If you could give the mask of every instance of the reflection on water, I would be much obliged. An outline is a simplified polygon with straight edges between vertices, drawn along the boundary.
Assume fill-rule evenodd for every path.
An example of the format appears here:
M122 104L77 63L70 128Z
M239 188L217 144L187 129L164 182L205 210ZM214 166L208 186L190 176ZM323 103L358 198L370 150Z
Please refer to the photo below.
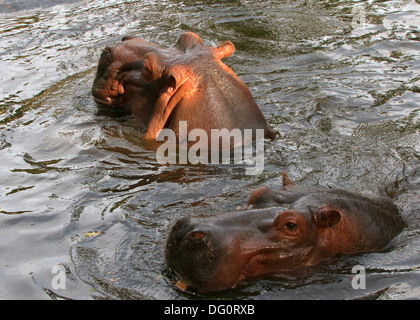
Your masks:
M0 89L0 180L0 242L0 298L67 298L86 299L99 298L176 299L202 298L173 285L176 280L163 261L163 248L171 224L181 216L221 213L242 207L254 188L265 184L275 188L281 186L281 172L285 169L298 184L319 184L330 187L338 186L373 194L379 188L393 195L408 223L408 227L385 252L332 260L303 272L301 276L279 275L240 285L237 289L217 294L211 297L267 299L292 298L359 298L390 299L420 297L419 257L420 233L419 165L420 5L415 1L202 1L23 1L5 1L0 2ZM248 85L268 121L280 134L279 138L266 144L265 170L260 176L244 176L238 168L227 166L158 165L152 148L143 141L135 122L130 116L103 112L93 101L90 92L97 62L102 48L128 34L134 34L164 46L172 46L180 33L187 30L197 32L209 46L228 39L233 41L238 51L225 61ZM366 291L353 290L349 281L352 267L357 264L365 266L368 274ZM64 265L68 276L65 290L52 288L52 267L57 264Z

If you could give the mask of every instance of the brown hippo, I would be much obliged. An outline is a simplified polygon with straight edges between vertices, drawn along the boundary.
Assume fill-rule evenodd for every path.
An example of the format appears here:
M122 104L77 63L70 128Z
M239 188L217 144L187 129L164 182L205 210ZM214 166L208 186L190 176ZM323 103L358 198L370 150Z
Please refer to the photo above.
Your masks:
M274 272L291 271L301 267L314 265L337 254L351 254L382 249L405 227L405 223L400 215L397 206L387 197L369 198L345 190L295 186L284 172L282 190L272 190L266 187L257 188L251 195L244 211L233 212L217 216L199 217L195 218L185 217L178 220L171 230L166 246L165 257L168 265L188 287L200 292L206 292L233 288L244 279Z
M188 132L194 129L204 129L208 135L214 129L226 129L230 131L234 129L262 129L265 138L274 138L275 132L269 128L263 115L253 98L249 89L221 59L231 56L235 49L233 44L228 41L216 47L204 46L200 36L191 32L184 32L172 48L162 48L136 37L127 37L112 47L106 47L101 56L92 90L96 102L117 108L128 107L134 116L140 120L147 128L145 138L155 139L162 128L172 129L178 136L180 121L188 121Z

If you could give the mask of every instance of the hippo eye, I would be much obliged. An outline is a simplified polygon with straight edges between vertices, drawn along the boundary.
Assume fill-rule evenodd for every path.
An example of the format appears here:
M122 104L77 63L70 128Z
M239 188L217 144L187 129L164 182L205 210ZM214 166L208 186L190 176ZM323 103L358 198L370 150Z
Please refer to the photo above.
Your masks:
M286 227L290 230L294 230L297 226L295 223L289 222L287 224L286 222Z

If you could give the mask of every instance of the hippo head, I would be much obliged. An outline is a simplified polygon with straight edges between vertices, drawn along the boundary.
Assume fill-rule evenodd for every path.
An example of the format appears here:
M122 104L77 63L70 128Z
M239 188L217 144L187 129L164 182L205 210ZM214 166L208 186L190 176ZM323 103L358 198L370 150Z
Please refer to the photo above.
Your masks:
M204 46L200 37L193 32L186 32L180 36L174 47L164 49L136 37L125 37L122 41L111 47L106 47L101 56L92 90L96 102L117 108L126 107L147 126L146 138L155 139L159 131L164 128L178 129L178 121L188 121L188 129L201 128L209 132L212 128L252 128L264 128L271 139L275 133L267 127L264 117L255 102L248 88L222 60L234 53L234 45L228 41L216 47Z
M313 214L307 211L300 212L296 210L285 209L279 208L260 209L229 213L216 217L200 217L196 218L184 217L177 221L170 234L166 249L166 260L170 268L191 288L199 292L207 292L226 289L235 287L242 280L269 273L293 270L300 266L306 266L316 263L314 257L320 258L319 246L320 230L339 223L341 217L339 212L330 208L322 208ZM332 254L327 250L321 254L325 256Z
M351 254L372 251L385 248L393 238L405 228L406 224L397 207L389 197L383 195L373 198L341 189L299 186L294 185L286 173L283 173L283 187L280 191L261 186L253 191L244 210L215 216L189 218L185 217L176 222L168 238L165 255L169 267L190 287L198 291L205 292L233 288L242 280L269 273L293 271L301 267L314 265L337 254Z

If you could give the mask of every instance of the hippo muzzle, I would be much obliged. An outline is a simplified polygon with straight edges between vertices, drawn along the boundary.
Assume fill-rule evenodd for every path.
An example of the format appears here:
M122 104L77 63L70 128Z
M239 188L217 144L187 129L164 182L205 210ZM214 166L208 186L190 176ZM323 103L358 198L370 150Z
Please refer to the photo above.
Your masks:
M214 287L217 290L234 286L240 274L240 268L232 268L231 258L239 255L237 241L232 237L226 237L225 233L216 227L195 223L194 219L188 218L183 218L178 221L173 228L166 249L166 260L178 276L189 285L201 291L206 291L206 288Z
M201 292L207 292L233 288L242 280L277 270L290 270L310 253L313 248L311 244L312 232L310 225L302 215L277 209L250 210L245 212L237 212L227 213L217 218L213 216L196 218L185 217L179 220L173 227L168 240L165 254L168 265L189 287ZM298 237L292 229L296 228L295 223L300 223L306 234Z

